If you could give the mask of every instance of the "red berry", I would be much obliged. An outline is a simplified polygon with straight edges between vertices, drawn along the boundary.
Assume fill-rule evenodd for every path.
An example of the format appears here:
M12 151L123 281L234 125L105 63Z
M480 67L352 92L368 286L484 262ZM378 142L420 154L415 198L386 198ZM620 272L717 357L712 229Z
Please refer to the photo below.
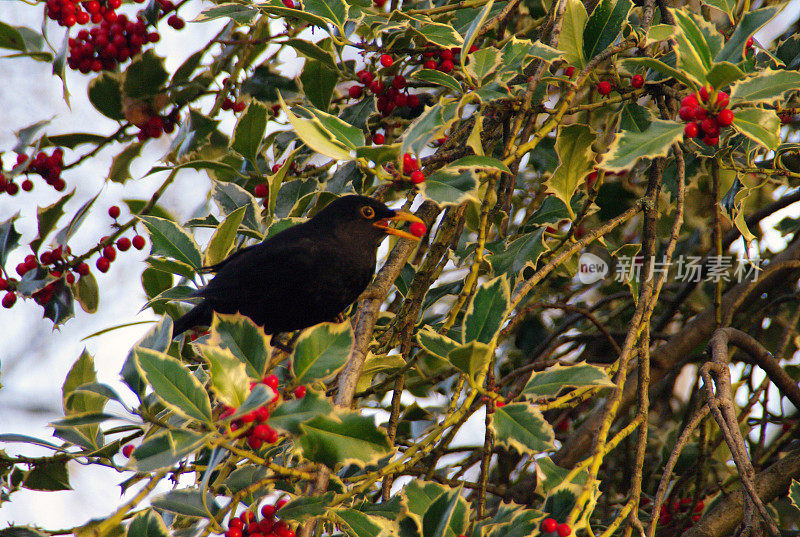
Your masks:
M439 66L439 70L445 73L449 73L450 72L454 69L454 65L453 61L449 60L443 60Z
M233 110L235 113L239 113L243 111L246 107L246 103L243 101L236 101L233 106Z
M413 235L417 237L422 237L426 233L427 229L424 223L417 222L413 222L409 228L409 232Z
M693 108L699 105L696 95L693 93L688 95L681 100L681 106L686 107Z
M169 17L167 21L168 25L177 30L183 29L185 25L185 21L177 15L175 13Z
M105 257L101 257L97 259L96 265L98 269L101 273L105 273L109 270L110 266L110 261L106 258Z
M256 420L256 416L255 411L245 414L240 417L241 421L246 424L252 423Z
M229 524L229 528L235 528L240 530L244 528L244 524L241 519L237 518L239 517L235 517L230 520Z
M753 48L754 44L754 40L753 37L749 37L746 41L745 47L746 49L750 49Z
M358 99L362 96L363 90L362 86L356 85L352 86L348 89L349 96L354 99Z
M307 390L305 386L302 385L297 387L294 391L294 395L297 399L301 399L305 397Z
M362 70L357 73L357 76L360 82L366 86L371 84L375 77L372 73L366 70Z
M502 401L497 401L495 404L495 405L497 408L501 408L505 406L506 403Z
M550 533L556 531L557 527L558 527L558 523L555 519L551 518L546 518L542 523L541 530L546 533Z
M120 208L117 206L113 206L108 209L108 213L111 218L116 219L120 216L121 212Z
M571 534L571 529L569 525L565 523L562 523L558 525L556 530L559 536L560 537L566 537Z
M221 109L226 111L232 109L234 104L233 100L229 98L225 98L222 103L221 105Z
M262 424L260 424L255 426L251 432L251 435L261 440L265 440L268 436L269 426Z
M377 133L373 135L372 140L375 145L380 145L384 144L385 140L385 136L381 133Z
M380 62L382 66L387 68L393 65L393 60L391 56L387 54L382 54L380 58Z
M399 90L404 88L406 85L406 80L404 76L400 75L396 75L393 79L392 84L395 88Z
M705 506L703 500L700 500L697 504L694 509L695 512L702 512Z
M15 183L11 182L6 185L5 189L8 194L12 196L16 195L19 190L19 186Z
M686 121L690 121L694 118L695 108L685 106L680 108L679 112L679 116L682 120Z
M225 533L225 537L242 537L242 529L238 528L230 527ZM233 520L237 520L239 519L235 519Z
M279 384L279 380L277 376L273 374L269 374L263 378L262 383L268 386L277 391Z
M247 443L250 448L256 450L260 449L263 443L263 440L252 435L250 435L247 439ZM252 537L252 533L251 536Z
M432 60L426 60L423 65L423 68L433 70L437 69L438 65L436 61Z
M87 263L83 262L77 267L77 271L80 276L84 276L88 275L90 271L90 267Z
M288 500L284 498L278 500L275 505L276 505L276 509L280 509L281 508L288 503Z
M8 281L5 279L1 277L0 278L0 291L4 291L8 289Z
M729 103L729 96L726 92L720 91L717 94L716 104L721 110L727 107Z
M245 511L240 515L240 519L246 524L250 524L254 521L255 517L254 513L250 511Z
M719 133L719 124L715 117L707 117L701 122L700 127L706 134L713 136L717 136Z
M66 281L69 285L71 285L75 283L75 277L73 273L69 272L67 272L65 277Z
M257 408L254 412L256 420L260 422L264 422L268 420L270 415L269 410L264 406Z
M453 60L454 56L453 52L448 49L442 50L439 54L440 59L444 61L447 60Z
M702 515L698 514L696 514L692 516L692 522L696 523L697 522L702 518Z
M728 126L732 124L734 119L734 114L732 110L726 108L726 109L721 110L717 118L718 124L724 126Z
M34 185L32 181L28 179L25 179L22 183L21 187L24 191L28 192L32 190Z
M600 95L605 96L611 93L613 87L610 82L606 81L600 81L597 86L597 90Z
M263 184L257 184L254 188L254 194L256 197L263 198L268 196L269 192L268 186L267 185L262 183Z
M707 102L710 96L710 91L713 92L713 89L709 90L710 86L704 86L700 88L701 89L697 92L699 99L703 102Z
M132 240L132 245L138 250L142 250L145 246L145 241L144 237L140 235L136 235Z
M370 85L370 91L374 94L378 94L382 93L384 88L383 85L382 81L378 80L374 80Z
M295 4L293 0L282 0L282 4L283 3L285 7L292 9L296 8L295 7Z
M402 163L403 161L403 165L404 171L408 170L407 174L415 171L418 167L418 163L416 159L409 153L404 153Z
M410 176L411 182L414 184L419 184L425 181L425 176L423 172L419 170L415 170L417 171L412 172Z
M644 79L642 75L636 74L638 75L634 75L631 79L631 83L632 87L636 88L640 88L643 87L644 83Z
M278 172L281 169L282 165L281 163L275 163L271 168L271 172L274 174Z
M275 515L276 510L275 506L270 504L265 504L261 509L261 513L264 518L268 519L272 519Z
M689 138L696 138L699 134L699 128L697 123L691 122L693 123L688 123L685 127L684 131L684 135Z
M4 296L2 300L2 306L7 309L9 309L13 307L17 299L16 294L12 291L8 291Z
M115 248L111 245L109 245L103 248L103 257L107 258L107 259L111 262L115 261L116 257L116 252Z
M408 96L405 94L400 93L396 96L394 100L394 104L398 107L401 107L406 106L408 100Z
M407 106L411 108L416 108L420 106L420 100L418 96L414 94L409 94L408 97L407 102Z
M716 136L705 135L702 140L705 145L710 146L714 146L718 144L719 138Z
M122 449L122 453L126 458L130 457L134 450L134 446L131 444L126 444Z
M694 119L700 121L704 120L708 115L708 113L706 109L702 107L699 106L694 109Z
M29 270L29 269L25 263L24 262L18 264L15 269L17 273L20 277L24 276Z
M575 69L575 67L571 66L569 66L565 68L564 72L565 76L569 77L570 78L574 75Z
M127 237L123 237L119 239L118 240L116 244L118 249L123 252L128 250L131 246L131 241Z

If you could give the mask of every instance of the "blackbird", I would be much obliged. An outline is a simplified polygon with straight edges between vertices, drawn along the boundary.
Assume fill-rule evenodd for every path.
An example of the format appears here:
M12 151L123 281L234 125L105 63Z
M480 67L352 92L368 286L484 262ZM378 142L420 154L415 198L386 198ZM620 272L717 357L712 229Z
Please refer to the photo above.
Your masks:
M392 210L376 200L365 196L349 195L336 199L309 220L280 232L258 244L241 249L218 264L206 269L217 274L208 284L193 295L204 299L174 323L173 338L192 327L211 324L213 312L225 314L239 313L250 318L268 334L298 330L323 322L332 321L366 289L374 273L378 245L387 234L418 240L414 235L388 226L391 221L423 222L419 218L403 211Z

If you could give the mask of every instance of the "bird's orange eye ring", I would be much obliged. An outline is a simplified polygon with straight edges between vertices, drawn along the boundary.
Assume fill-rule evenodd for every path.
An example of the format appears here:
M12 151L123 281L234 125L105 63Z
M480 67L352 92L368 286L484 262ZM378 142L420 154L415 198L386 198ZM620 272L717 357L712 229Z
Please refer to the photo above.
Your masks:
M370 219L374 218L375 214L375 212L373 208L367 205L363 206L362 206L360 211L362 215L363 216L368 219Z

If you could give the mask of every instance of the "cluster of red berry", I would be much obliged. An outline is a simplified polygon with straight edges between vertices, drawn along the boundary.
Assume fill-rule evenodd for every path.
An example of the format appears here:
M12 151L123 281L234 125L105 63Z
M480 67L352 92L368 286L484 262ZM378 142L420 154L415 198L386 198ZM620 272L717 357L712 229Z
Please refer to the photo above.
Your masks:
M424 69L437 70L445 73L449 73L454 70L456 57L460 54L461 49L457 47L449 49L422 52L420 60ZM478 46L474 44L470 48L468 54L470 54L478 50Z
M270 410L266 404L232 421L230 425L231 432L236 432L242 429L246 429L246 440L249 447L255 450L260 449L264 442L271 444L275 443L279 437L278 433L271 426L266 423L270 416ZM260 382L272 389L274 393L278 395L279 381L277 375L271 374L264 377ZM223 420L235 414L236 409L232 407L225 407L219 416ZM296 398L303 398L306 394L306 386L299 386L293 391ZM251 382L251 390L257 383Z
M137 134L137 139L141 142L151 138L158 138L164 133L169 134L173 132L179 120L179 112L176 107L169 114L163 115L155 114L149 115L141 121L133 124L141 130Z
M547 518L542 522L541 529L545 536L545 537L549 537L557 535L560 537L566 537L571 534L572 531L569 525L565 523L558 523L554 518Z
M254 186L254 196L260 198L269 198L269 186L265 183L261 183ZM282 162L274 163L270 170L274 174L280 170L284 163ZM289 168L289 172L295 173L300 172L295 162L292 162Z
M41 253L38 259L34 254L30 254L20 263L15 268L17 274L22 277L29 272L41 268L45 269L54 280L38 291L31 295L40 306L47 304L59 287L65 283L72 286L76 281L75 272L82 277L89 273L89 266L85 263L76 264L67 260L71 252L69 246L59 246L51 250L47 250ZM0 291L6 291L2 301L3 308L11 308L16 303L17 297L15 292L16 286L19 282L15 279L11 278L7 280L0 276Z
M410 153L404 153L402 160L403 173L409 176L410 180L413 184L419 184L425 181L425 175L419 168L419 160L411 155Z
M683 132L687 138L700 138L705 145L714 146L718 144L721 128L732 124L734 120L734 112L728 108L729 100L728 94L722 91L717 91L708 86L702 88L697 92L688 95L681 100L681 107L679 111L679 117L687 123Z
M277 520L275 518L279 511L288 501L285 499L280 499L274 504L265 504L261 509L262 520L258 521L256 515L251 511L245 511L238 516L230 519L227 530L224 535L227 537L295 537L295 533L288 525L285 521Z
M85 0L81 1L71 0L48 0L46 4L46 12L48 17L62 26L71 27L77 24L82 25L87 24L90 22L97 24L104 20L112 22L116 19L117 15L116 11L121 5L121 0L106 0L102 2L95 0ZM140 4L145 0L135 0Z
M91 0L86 3L86 10L99 10L96 17L91 15L91 22L100 25L79 31L76 37L68 39L69 53L67 61L70 68L85 73L112 70L140 52L143 46L160 40L160 34L156 31L149 31L143 13L139 12L135 21L131 20L124 14L118 14L112 9L100 5L97 0ZM185 28L185 21L175 13L167 18L168 25L177 30ZM157 0L161 12L164 16L176 9L172 0ZM119 0L108 0L109 4L119 7ZM57 1L67 2L71 0L50 0L50 2Z
M37 174L44 178L47 184L51 186L58 191L62 191L66 188L66 183L61 177L61 172L63 168L63 149L56 147L49 156L43 151L39 152L29 163L25 172L26 174L33 173ZM20 185L19 186L0 172L0 195L4 192L12 196L16 195L19 191ZM33 190L34 184L29 175L26 175L26 179L21 182L21 189L27 192ZM17 166L23 165L29 158L24 154L18 154L16 161Z
M419 107L421 103L417 95L408 93L406 78L400 74L394 76L390 84L384 84L383 80L376 78L374 74L367 70L362 70L357 73L358 81L363 85L353 85L348 90L349 98L360 99L367 87L377 98L377 109L384 117L390 115L395 109L404 107L413 108ZM393 65L393 59L385 53L379 60L384 67L389 67Z
M144 44L156 42L161 38L157 31L148 32L146 22L139 16L136 21L131 21L125 14L121 14L112 21L105 20L99 25L88 30L84 29L80 30L75 38L68 38L69 54L67 61L69 67L82 73L96 72L115 69L117 65L123 63L140 52Z
M242 112L246 107L246 103L243 101L237 99L232 87L231 88L231 94L224 99L221 105L221 110L231 110L237 113ZM226 77L223 81L223 86L228 87L231 81L230 77ZM275 105L279 107L279 105Z
M102 248L101 255L96 262L96 267L101 273L105 273L109 270L111 263L116 260L117 249L123 252L129 250L132 246L138 250L142 250L145 246L146 242L143 236L137 234L131 239L124 237L120 237L116 242L116 250L113 244L108 244ZM116 221L122 212L118 206L111 206L108 211L109 216ZM109 240L109 236L103 236L100 241L101 245Z
M610 82L606 80L602 80L597 84L596 89L601 96L608 96L616 87ZM644 77L638 74L631 77L631 87L638 89L643 87L644 83ZM565 70L565 76L571 77L574 73L574 67L569 66Z
M658 525L666 525L672 522L676 516L688 512L692 505L693 501L691 498L682 498L679 500L674 500L661 506L659 517ZM691 519L688 524L689 527L701 519L705 505L703 500L699 500L694 507ZM645 504L643 499L643 504Z

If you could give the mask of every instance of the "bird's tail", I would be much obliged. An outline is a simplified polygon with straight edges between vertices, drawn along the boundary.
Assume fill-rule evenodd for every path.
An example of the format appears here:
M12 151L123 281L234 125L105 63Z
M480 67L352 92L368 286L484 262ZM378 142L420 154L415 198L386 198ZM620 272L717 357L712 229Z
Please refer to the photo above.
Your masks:
M172 338L176 337L187 330L200 325L206 326L211 324L212 320L212 309L206 302L202 302L174 322Z

